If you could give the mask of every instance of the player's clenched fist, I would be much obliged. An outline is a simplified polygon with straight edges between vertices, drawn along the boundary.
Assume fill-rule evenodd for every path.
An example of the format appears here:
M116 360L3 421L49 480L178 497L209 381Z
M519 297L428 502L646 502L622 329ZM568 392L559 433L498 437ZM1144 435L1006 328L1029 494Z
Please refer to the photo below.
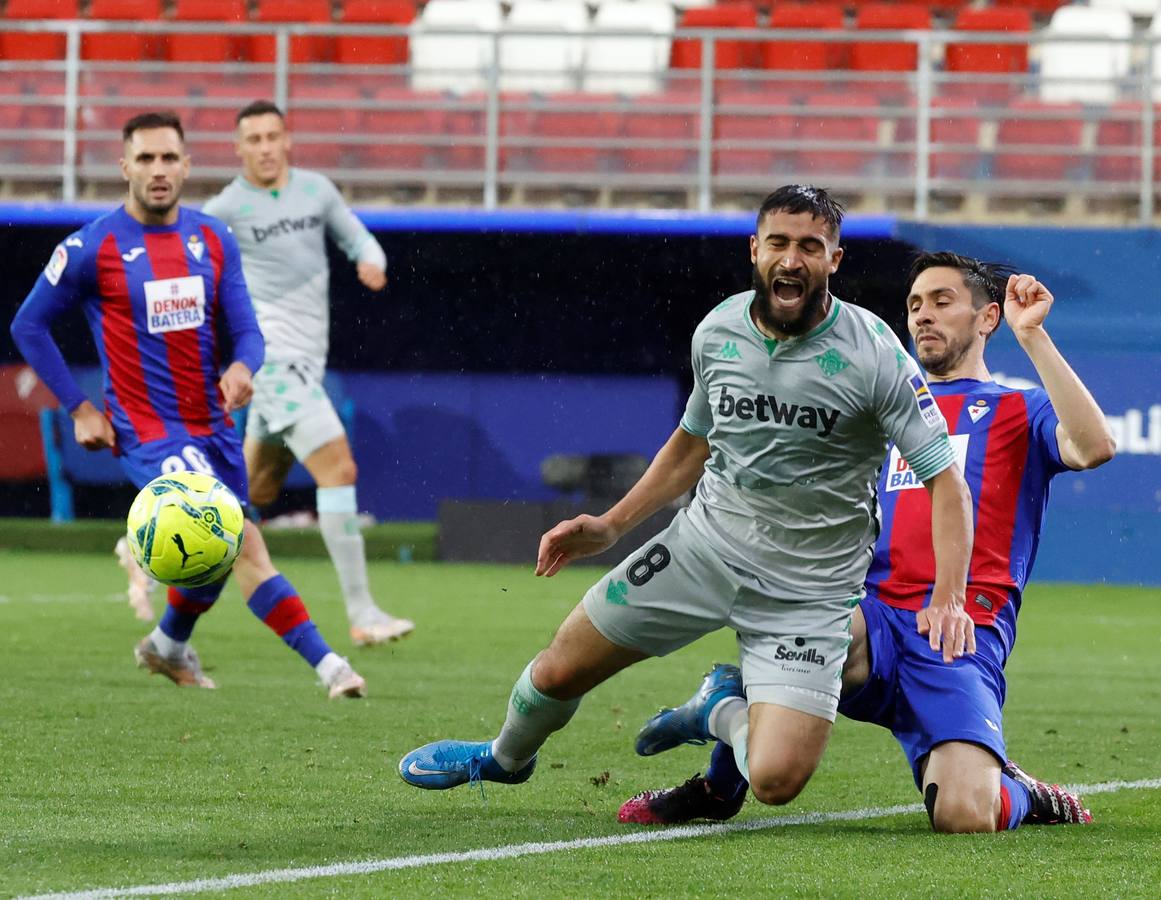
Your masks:
M232 412L245 406L250 402L253 393L252 376L250 370L243 364L238 361L229 366L223 374L219 383L223 396L226 412Z
M1017 333L1040 327L1044 321L1054 300L1052 293L1039 281L1033 276L1028 274L1014 274L1009 277L1005 290L1004 313L1010 327Z

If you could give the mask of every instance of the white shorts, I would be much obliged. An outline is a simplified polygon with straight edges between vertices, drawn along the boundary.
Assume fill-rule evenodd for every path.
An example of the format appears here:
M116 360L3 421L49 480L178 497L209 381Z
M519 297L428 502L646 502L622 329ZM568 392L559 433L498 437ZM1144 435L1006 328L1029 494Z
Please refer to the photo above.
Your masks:
M721 627L731 627L737 634L740 662L748 701L776 704L835 721L843 666L851 639L850 622L860 596L805 601L780 599L756 576L725 564L707 545L681 509L669 527L617 565L585 594L583 607L596 628L613 643L661 657Z
M345 429L322 385L323 372L307 362L265 363L253 379L254 390L246 425L246 436L262 442L285 445L298 460L304 460L319 448L345 434Z

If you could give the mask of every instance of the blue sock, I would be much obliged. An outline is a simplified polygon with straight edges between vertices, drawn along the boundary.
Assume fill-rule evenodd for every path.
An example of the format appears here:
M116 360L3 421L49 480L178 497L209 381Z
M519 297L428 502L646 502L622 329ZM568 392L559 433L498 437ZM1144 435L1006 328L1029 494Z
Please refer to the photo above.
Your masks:
M178 642L185 642L189 640L198 618L210 608L219 597L225 585L225 579L213 584L192 588L169 587L167 596L168 604L158 626L163 634Z
M748 785L737 766L733 749L728 745L720 741L715 744L706 773L706 778L715 794L725 799L733 799L747 790Z
M285 643L313 667L332 651L319 632L294 588L286 578L278 574L259 585L247 601L247 605L254 614L283 639Z
M1018 828L1030 811L1031 797L1027 788L1007 775L1001 773L1001 819L997 824L999 830L1009 830Z

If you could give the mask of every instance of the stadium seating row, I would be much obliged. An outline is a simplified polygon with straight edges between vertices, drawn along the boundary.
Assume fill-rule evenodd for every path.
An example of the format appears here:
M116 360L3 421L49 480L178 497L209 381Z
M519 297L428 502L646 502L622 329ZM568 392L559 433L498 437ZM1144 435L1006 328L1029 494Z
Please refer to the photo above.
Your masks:
M968 98L936 98L931 111L929 174L941 179L1134 182L1141 175L1141 105L1123 102L1102 108L1019 99L1004 107L984 106ZM874 95L849 91L812 94L795 103L743 86L721 91L713 114L712 171L739 177L808 172L840 177L913 175L916 162L916 110L913 104L882 106ZM571 173L578 181L600 179L609 173L667 176L674 180L697 171L701 120L698 94L689 90L675 90L630 102L613 94L560 94L550 100L527 93L502 94L498 122L500 172ZM482 94L451 99L440 94L386 86L369 95L334 86L313 86L296 92L288 109L297 163L372 179L384 172L410 173L419 181L432 172L480 172L485 165L486 99ZM235 167L231 138L238 86L218 85L193 95L161 98L184 115L198 167ZM78 158L83 168L115 165L115 135L125 118L139 110L145 98L158 100L156 89L122 87L120 91L89 95L81 113ZM23 137L0 141L0 165L44 165L61 159L61 142L35 136L64 124L60 107L5 105L0 96L0 130ZM1157 112L1154 144L1161 147L1161 109ZM1161 155L1153 160L1154 179L1161 181Z
M276 43L271 35L192 34L156 35L111 32L83 35L81 58L96 61L132 61L164 58L175 62L230 61L273 62ZM332 17L331 0L262 0L251 17L246 0L177 0L166 19L177 22L331 23ZM293 62L332 61L352 64L405 62L408 54L405 37L334 38L325 36L301 36L290 41ZM407 25L416 18L416 0L345 0L339 21L354 24ZM65 36L61 34L0 33L0 58L11 60L61 59L65 53ZM90 0L88 18L93 20L149 22L162 19L162 0ZM4 17L10 20L79 18L80 0L8 0Z

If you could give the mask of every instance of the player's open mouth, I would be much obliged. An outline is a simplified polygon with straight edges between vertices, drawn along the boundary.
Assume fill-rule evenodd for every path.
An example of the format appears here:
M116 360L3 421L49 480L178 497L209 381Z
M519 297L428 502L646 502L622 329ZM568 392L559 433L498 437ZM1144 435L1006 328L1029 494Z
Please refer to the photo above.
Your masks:
M780 306L794 306L804 296L805 286L802 281L783 277L778 277L773 280L772 287L773 296Z

